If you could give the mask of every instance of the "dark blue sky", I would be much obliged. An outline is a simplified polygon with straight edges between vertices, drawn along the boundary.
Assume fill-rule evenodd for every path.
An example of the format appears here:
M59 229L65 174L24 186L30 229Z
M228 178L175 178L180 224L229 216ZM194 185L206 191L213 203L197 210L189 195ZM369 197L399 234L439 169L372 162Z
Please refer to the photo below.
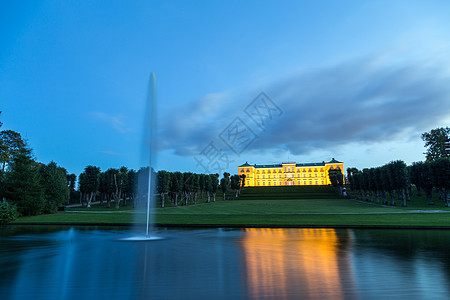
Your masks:
M46 163L52 160L78 174L90 163L105 169L125 165L137 169L142 162L141 156L145 103L150 73L156 73L158 120L156 143L158 148L156 169L206 172L198 161L208 162L208 171L236 172L236 166L245 162L263 164L285 161L310 162L329 160L333 157L344 162L346 167L354 166L360 168L380 165L397 158L409 162L423 160L424 147L420 137L421 132L449 124L450 116L449 54L450 50L450 3L446 1L286 1L281 4L274 1L41 1L18 2L10 1L2 4L0 11L0 106L3 128L19 131L26 137L38 160ZM262 91L279 110L262 128L250 116ZM230 129L247 130L241 140L230 140Z

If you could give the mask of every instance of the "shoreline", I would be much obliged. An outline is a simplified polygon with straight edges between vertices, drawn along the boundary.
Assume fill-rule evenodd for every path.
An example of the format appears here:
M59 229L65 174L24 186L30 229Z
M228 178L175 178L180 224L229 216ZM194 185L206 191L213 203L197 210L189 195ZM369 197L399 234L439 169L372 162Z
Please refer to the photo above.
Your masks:
M450 226L424 226L390 225L272 225L268 224L264 225L251 225L229 224L161 224L157 223L152 225L152 227L157 228L295 228L306 228L317 229L321 228L330 229L403 229L438 230L450 230ZM101 226L108 227L106 226L123 227L146 227L146 224L116 223L73 223L51 222L32 222L28 223L24 222L19 222L17 223L10 223L5 225L8 226L14 225L23 226L67 226Z

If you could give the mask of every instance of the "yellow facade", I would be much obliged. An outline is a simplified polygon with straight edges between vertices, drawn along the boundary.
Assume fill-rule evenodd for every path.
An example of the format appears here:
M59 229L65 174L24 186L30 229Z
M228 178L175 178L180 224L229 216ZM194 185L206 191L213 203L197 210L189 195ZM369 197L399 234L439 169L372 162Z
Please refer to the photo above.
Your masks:
M333 158L331 161L319 163L306 163L300 164L293 162L289 162L272 165L250 165L248 162L238 167L238 174L241 175L245 174L245 186L249 187L256 186L276 186L325 185L331 184L328 174L329 170L339 168L343 174L344 171L343 162L339 162Z

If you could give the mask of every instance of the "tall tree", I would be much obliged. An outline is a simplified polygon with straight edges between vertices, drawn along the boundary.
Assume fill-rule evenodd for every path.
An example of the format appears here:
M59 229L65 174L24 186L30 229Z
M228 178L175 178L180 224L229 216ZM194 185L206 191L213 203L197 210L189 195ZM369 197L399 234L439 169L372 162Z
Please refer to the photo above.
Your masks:
M125 190L129 198L132 202L133 209L136 205L135 193L136 195L136 187L137 177L137 173L135 170L131 169L130 169L127 176L127 183L126 188Z
M210 203L210 195L212 191L212 181L210 175L204 175L204 188L206 192L207 196L207 203Z
M242 174L240 175L241 179L241 184L240 189L243 189L245 187L245 183L246 175L244 174Z
M210 175L211 177L212 190L213 198L213 202L217 201L216 200L216 194L218 187L219 183L218 178L219 178L219 174L212 174Z
M405 196L407 185L408 187L409 179L407 173L406 165L403 161L399 160L389 163L391 176L394 188L397 192L398 197L401 201L403 207L406 207L406 194Z
M231 188L233 191L233 198L236 198L238 195L238 191L240 188L240 181L241 179L239 175L234 175L230 177L231 181Z
M427 151L425 152L427 161L432 161L442 157L449 157L449 155L444 148L446 148L445 144L449 141L450 131L450 127L444 127L446 128L441 127L441 128L432 129L430 132L426 132L422 134L422 140L425 141L425 147L427 147Z
M183 172L183 190L185 205L188 205L189 201L191 201L192 189L192 187L193 173L189 172L185 172L184 174Z
M430 166L431 166L432 175L434 186L438 191L442 200L444 201L444 206L449 208L449 202L450 178L450 158L439 158L432 162Z
M199 174L198 177L199 184L199 188L201 196L201 200L203 200L203 193L205 189L205 176L207 175L203 174Z
M124 166L123 166L119 168L119 173L117 178L118 192L118 196L123 202L123 206L127 206L127 198L125 192L127 186L128 174L128 168Z
M387 164L381 167L382 179L382 184L383 190L387 191L389 195L390 199L390 205L394 206L396 205L395 200L393 193L395 189L394 183L393 182L391 168L390 164ZM388 204L386 202L382 204Z
M179 172L173 172L175 173L171 173L171 178L169 186L169 190L173 200L174 206L178 206L178 199L180 196L183 190L183 173Z
M194 195L193 194L194 204L195 206L197 203L197 199L199 188L199 174L192 173L192 191Z
M160 196L161 202L161 207L164 208L165 198L165 194L169 193L170 174L167 171L161 170L157 172L157 191Z
M91 207L91 203L95 198L95 196L99 188L99 180L100 168L95 166L89 165L84 170L84 171L80 177L80 191L84 194L86 198L87 206L89 208Z
M39 169L40 177L40 181L43 189L44 195L44 202L43 213L55 213L58 207L62 205L68 201L68 195L69 189L67 183L67 170L59 166L55 162L51 162L46 165L41 165Z
M26 147L26 145L21 136L20 133L10 130L0 131L0 162L2 165L2 171L5 171L7 164L11 162L15 155L19 154L22 149Z
M226 200L225 196L227 191L228 191L228 183L226 178L224 176L220 181L220 187L223 195L223 199L224 201Z
M418 176L417 183L424 192L428 200L428 205L434 205L434 202L432 196L433 186L434 188L433 176L431 166L431 162L415 162L417 163L413 163L413 166L418 169L417 170Z
M6 199L17 206L19 213L25 216L33 215L37 215L41 213L44 207L44 197L43 192L39 178L38 164L31 158L31 150L22 147L17 155L14 156L8 171L5 175L4 183L5 187L4 195Z

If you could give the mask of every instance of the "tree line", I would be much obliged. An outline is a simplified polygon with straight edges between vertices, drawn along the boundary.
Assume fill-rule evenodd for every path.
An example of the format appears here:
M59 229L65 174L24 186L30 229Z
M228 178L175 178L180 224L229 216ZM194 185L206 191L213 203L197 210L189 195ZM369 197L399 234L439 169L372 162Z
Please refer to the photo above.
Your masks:
M163 170L156 172L151 168L153 183L152 192L158 195L158 206L164 208L167 202L174 207L181 205L197 204L199 197L202 201L206 194L206 203L216 202L216 195L219 190L222 192L222 200L230 200L235 198L243 187L245 175L242 176L236 175L231 176L230 173L225 172L219 184L219 174L200 174L189 172L170 172ZM87 166L79 177L79 183L80 201L90 208L91 202L95 199L99 201L101 206L106 201L106 207L111 207L111 202L114 201L114 207L119 208L121 200L125 206L128 200L134 208L141 204L145 204L148 196L148 184L149 168L145 167L137 171L123 167L116 169L111 168L102 173L99 168L95 166ZM228 198L226 198L227 191L232 191Z
M433 160L422 162L415 162L408 167L402 160L393 161L380 167L366 168L361 171L355 168L347 168L347 176L351 190L354 191L354 197L363 200L382 204L396 206L396 199L401 202L401 206L406 207L412 193L413 184L416 188L419 197L423 191L428 199L429 205L434 205L432 194L433 189L438 193L443 202L445 207L449 207L450 171L450 159L447 157L441 157Z

